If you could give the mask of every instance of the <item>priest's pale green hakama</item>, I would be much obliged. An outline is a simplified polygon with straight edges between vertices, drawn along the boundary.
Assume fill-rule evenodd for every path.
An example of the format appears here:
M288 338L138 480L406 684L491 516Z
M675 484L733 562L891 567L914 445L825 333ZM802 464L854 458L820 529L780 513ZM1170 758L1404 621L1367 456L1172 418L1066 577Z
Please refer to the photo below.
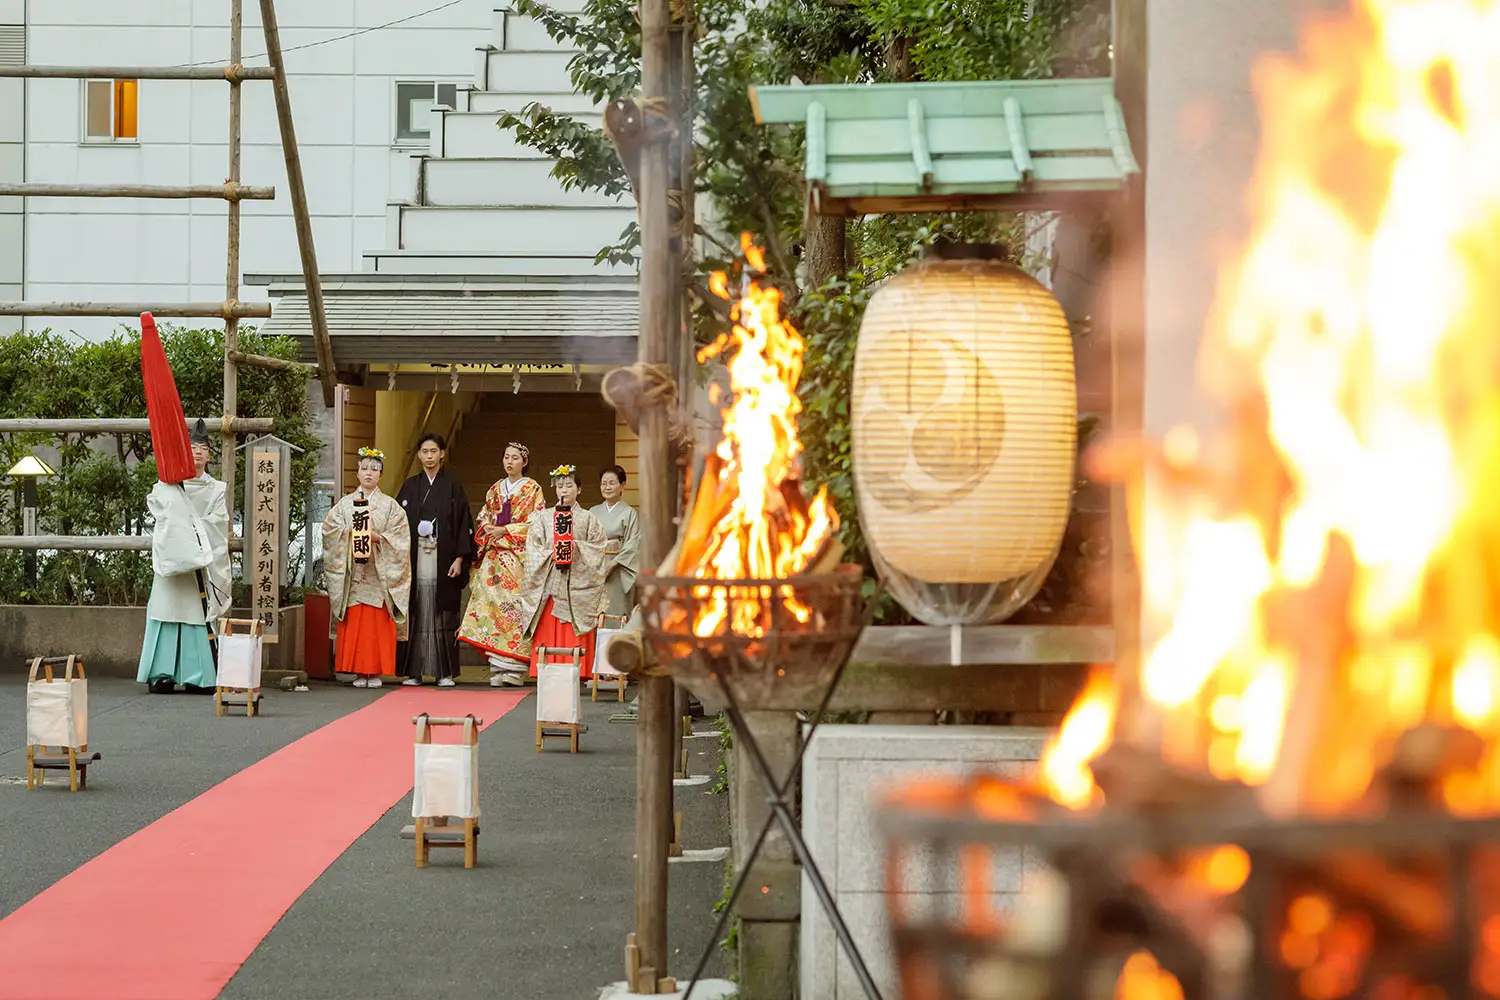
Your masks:
M205 688L214 687L217 677L209 628L229 607L228 519L224 484L205 473L178 484L157 483L147 500L153 522L152 539L153 585L147 608L147 625L137 677L138 682L170 681L178 685Z

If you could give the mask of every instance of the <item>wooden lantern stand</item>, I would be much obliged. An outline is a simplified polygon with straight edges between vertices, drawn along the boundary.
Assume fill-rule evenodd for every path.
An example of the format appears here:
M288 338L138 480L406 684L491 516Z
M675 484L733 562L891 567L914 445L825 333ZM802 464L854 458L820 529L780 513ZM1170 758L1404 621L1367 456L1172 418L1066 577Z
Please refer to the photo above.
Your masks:
M401 837L415 840L415 868L426 868L431 847L462 847L464 851L464 868L471 869L477 865L477 840L481 832L477 817L463 817L462 828L450 825L448 816L414 817L414 823L403 828ZM471 715L461 718L433 718L423 714L413 720L417 727L415 742L419 745L431 745L431 726L464 726L462 745L477 748L478 734L482 721Z
M243 698L247 717L253 717L257 714L262 689L258 686L250 688L216 685L214 698L215 716L228 716L230 708L238 707L241 703L239 699ZM264 624L260 619L239 619L221 618L218 622L219 636L228 636L236 634L235 629L239 629L239 634L247 634L251 636L263 636Z
M601 655L596 657L593 674L590 680L591 702L597 702L601 688L607 691L614 690L617 694L618 703L624 703L628 681L628 675L622 672L614 672L606 676L600 677L599 668L604 659ZM617 622L622 628L627 621L629 616L603 614L599 616L598 628L602 628L608 620Z
M66 770L69 775L70 791L75 792L86 788L88 765L101 759L101 753L89 750L86 741L80 747L56 747L28 743L26 750L26 789L31 790L43 786L46 770ZM37 681L40 670L46 683L54 683L53 665L65 665L63 683L76 679L86 679L83 659L75 654L64 657L34 658L29 662L28 683Z
M580 720L571 722L537 719L536 726L536 748L538 753L544 749L544 740L548 738L563 738L569 740L570 748L569 752L575 754L579 752L579 737L587 728ZM565 648L557 647L541 647L537 648L538 662L538 687L540 687L540 673L545 664L562 662L548 659L549 655L557 654L572 657L572 665L581 672L584 651L582 646ZM574 692L578 690L575 683Z

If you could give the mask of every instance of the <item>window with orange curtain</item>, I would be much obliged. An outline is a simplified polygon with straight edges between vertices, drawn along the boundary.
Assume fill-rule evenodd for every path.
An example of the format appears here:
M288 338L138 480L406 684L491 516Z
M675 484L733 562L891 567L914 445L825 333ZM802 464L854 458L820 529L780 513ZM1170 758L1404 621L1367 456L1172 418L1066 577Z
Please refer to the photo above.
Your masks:
M114 85L113 117L114 121L113 135L115 139L137 139L137 102L138 84L136 80L115 80Z

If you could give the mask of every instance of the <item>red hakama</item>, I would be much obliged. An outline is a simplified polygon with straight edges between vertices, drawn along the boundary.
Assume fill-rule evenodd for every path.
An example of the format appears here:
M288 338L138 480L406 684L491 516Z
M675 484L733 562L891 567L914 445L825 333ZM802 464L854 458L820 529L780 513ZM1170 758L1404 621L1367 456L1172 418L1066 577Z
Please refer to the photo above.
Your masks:
M336 670L341 673L353 673L363 677L378 676L394 677L397 637L396 623L386 609L362 604L353 604L348 609L344 620L338 623L336 638Z
M538 623L532 637L532 647L530 677L536 678L541 660L540 650L544 647L568 649L582 645L581 679L592 678L592 666L596 644L597 630L592 629L581 637L576 633L572 624L557 618L553 612L553 598L549 596L543 606ZM549 658L547 662L571 662L570 658L554 653Z

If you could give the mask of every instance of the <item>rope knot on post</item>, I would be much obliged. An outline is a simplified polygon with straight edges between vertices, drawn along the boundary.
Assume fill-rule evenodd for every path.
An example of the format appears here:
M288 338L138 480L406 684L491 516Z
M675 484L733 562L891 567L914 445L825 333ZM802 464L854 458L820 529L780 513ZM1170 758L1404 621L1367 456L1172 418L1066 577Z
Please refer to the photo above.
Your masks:
M658 142L675 140L678 135L678 124L670 99L662 96L642 98L639 103L645 118L645 142Z
M601 384L601 394L607 403L623 417L633 433L639 434L642 414L651 409L663 409L669 412L668 439L673 446L680 448L690 445L693 437L690 421L678 403L677 387L668 365L639 363L614 369L605 375Z

